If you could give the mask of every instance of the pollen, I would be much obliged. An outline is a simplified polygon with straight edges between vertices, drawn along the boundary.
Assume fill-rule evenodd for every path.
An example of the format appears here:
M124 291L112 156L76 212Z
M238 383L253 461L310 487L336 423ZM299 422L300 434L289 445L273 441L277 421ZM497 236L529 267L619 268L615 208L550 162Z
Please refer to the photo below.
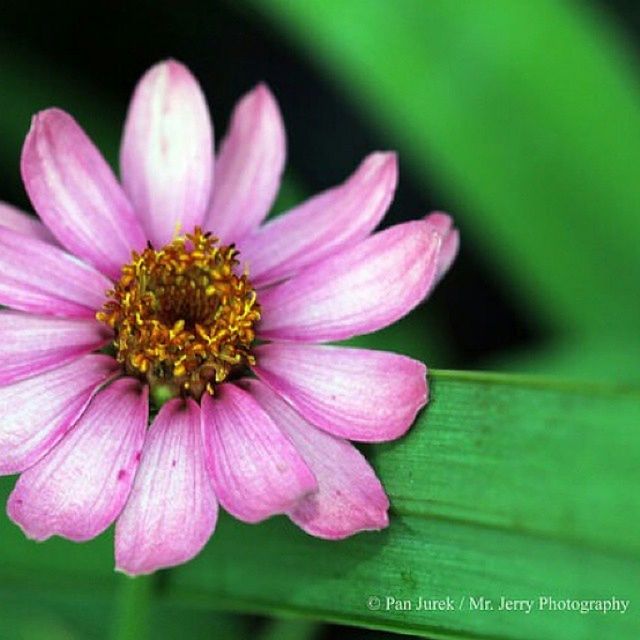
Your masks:
M196 227L193 233L178 237L159 251L150 246L141 253L133 252L131 262L123 267L120 279L110 291L96 318L114 329L116 357L128 374L146 380L152 388L170 389L170 395L192 396L198 400L205 391L214 394L215 386L256 362L251 348L255 340L255 324L260 318L260 308L247 271L238 275L238 252L234 246L219 246L216 238Z

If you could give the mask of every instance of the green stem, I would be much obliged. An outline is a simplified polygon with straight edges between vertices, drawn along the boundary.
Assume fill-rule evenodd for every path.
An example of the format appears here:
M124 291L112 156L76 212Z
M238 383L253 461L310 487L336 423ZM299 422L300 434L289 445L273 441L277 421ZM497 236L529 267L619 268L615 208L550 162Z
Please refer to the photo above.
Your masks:
M152 601L153 583L153 576L141 576L135 578L123 577L118 595L115 618L111 636L112 640L146 640L151 637L150 632L150 609Z
M315 621L302 618L282 619L276 618L271 620L261 635L260 640L312 640L317 637L322 629L322 625Z

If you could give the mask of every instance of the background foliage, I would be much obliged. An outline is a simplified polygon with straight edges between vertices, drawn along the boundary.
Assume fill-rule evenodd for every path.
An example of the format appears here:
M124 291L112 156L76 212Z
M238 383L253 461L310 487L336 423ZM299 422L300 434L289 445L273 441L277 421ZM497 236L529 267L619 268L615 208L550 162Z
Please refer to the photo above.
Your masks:
M212 106L219 140L234 100L259 80L266 80L279 98L288 128L290 164L277 210L342 180L369 150L394 147L400 154L402 183L386 224L414 218L435 207L453 212L462 231L463 247L456 266L429 303L392 328L354 342L404 352L426 361L432 369L432 402L404 441L365 449L387 486L393 506L391 529L336 544L311 539L280 518L254 528L223 518L212 541L196 562L134 582L112 572L111 532L80 547L57 539L39 546L27 541L5 517L0 518L0 638L48 639L103 638L288 638L375 637L391 631L431 637L524 638L635 638L640 636L640 497L640 331L640 251L640 92L635 34L640 22L635 3L582 3L553 0L253 0L243 3L184 2L82 3L74 0L62 6L33 2L5 6L0 24L0 198L28 207L18 174L18 155L32 112L56 104L75 114L115 166L121 126L132 85L147 66L169 55L185 61L200 78ZM533 597L632 599L627 615L372 611L366 606L369 596L402 598ZM329 622L378 629L368 632L322 624ZM466 373L462 369L492 369L496 374ZM0 488L8 494L14 479L4 478Z

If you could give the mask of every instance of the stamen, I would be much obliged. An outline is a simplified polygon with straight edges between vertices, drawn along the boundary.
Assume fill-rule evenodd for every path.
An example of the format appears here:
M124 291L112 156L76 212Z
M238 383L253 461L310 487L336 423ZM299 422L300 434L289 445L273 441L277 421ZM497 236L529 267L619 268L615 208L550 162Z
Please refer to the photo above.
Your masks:
M160 250L156 250L150 245L140 254L133 252L131 262L123 267L121 279L107 294L108 298L96 318L114 328L116 356L128 373L148 381L153 390L157 387L169 388L175 394L189 395L199 400L204 390L213 393L215 385L221 383L236 371L256 362L251 348L255 338L254 324L261 318L257 297L246 272L239 276L233 271L238 264L235 246L216 246L218 239L196 228L194 232L177 238Z

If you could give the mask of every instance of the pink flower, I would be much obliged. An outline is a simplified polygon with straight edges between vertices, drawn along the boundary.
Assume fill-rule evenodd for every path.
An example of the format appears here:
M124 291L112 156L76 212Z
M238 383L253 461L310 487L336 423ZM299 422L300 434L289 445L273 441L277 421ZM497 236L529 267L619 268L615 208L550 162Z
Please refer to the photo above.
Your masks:
M0 312L0 474L22 473L8 502L8 515L32 538L41 541L55 534L77 541L93 538L115 522L116 568L133 575L184 562L196 555L214 531L219 504L240 520L253 523L283 513L311 535L333 539L387 526L388 498L370 465L348 440L376 443L403 436L427 399L426 369L421 363L397 354L321 344L379 330L406 314L427 296L456 256L458 236L448 215L438 214L373 233L392 199L397 179L396 157L390 153L371 153L344 184L317 195L274 221L263 223L278 190L285 159L285 134L277 103L263 84L240 100L214 163L212 126L202 90L185 66L171 60L150 68L137 87L127 117L121 151L122 186L79 125L65 112L52 108L36 115L24 145L21 175L41 223L6 205L0 205L0 303L12 309ZM149 398L162 405L149 427Z

